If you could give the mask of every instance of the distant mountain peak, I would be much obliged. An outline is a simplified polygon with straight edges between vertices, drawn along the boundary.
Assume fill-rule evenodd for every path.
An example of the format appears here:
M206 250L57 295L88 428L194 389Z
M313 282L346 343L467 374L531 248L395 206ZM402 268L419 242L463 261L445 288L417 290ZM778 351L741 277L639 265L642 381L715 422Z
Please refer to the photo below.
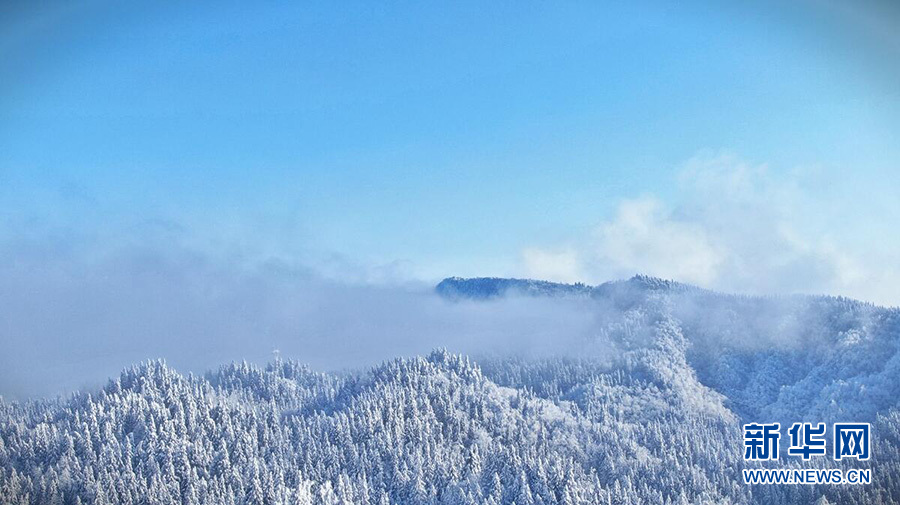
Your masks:
M511 294L516 294L530 296L549 296L553 297L566 296L589 296L593 288L582 283L568 284L540 280L526 279L487 277L472 278L450 277L441 281L435 288L438 294L448 299L475 299L482 300L500 297Z
M685 290L694 288L689 285L670 280L639 274L626 280L612 281L595 286L579 283L572 284L530 279L487 277L466 278L460 277L447 277L435 287L437 294L450 299L468 299L483 300L501 297L512 294L541 297L576 297L601 296L613 291L630 290L648 291Z

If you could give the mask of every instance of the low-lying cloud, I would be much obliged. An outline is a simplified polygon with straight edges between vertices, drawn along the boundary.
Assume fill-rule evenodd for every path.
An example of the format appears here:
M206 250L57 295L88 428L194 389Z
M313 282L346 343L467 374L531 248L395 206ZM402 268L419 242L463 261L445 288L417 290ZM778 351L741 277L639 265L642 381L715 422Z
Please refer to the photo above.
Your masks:
M260 363L270 361L276 348L284 358L297 359L318 369L335 370L367 366L390 358L427 353L438 346L471 354L564 352L590 336L595 315L577 303L516 297L484 303L447 301L434 294L433 286L419 283L377 284L349 283L326 279L305 269L274 263L247 265L222 260L184 250L125 249L91 258L66 247L32 245L0 249L0 395L11 398L53 395L84 387L96 387L128 365L160 357L180 371L200 372L237 359Z
M436 347L473 354L501 351L528 355L583 350L583 344L595 338L601 313L587 301L515 298L483 302L447 302L434 294L432 284L406 280L404 264L394 263L378 268L356 267L338 256L309 268L286 263L285 255L247 255L226 248L213 255L209 246L196 248L182 230L159 221L146 221L123 240L101 229L92 233L58 232L66 227L32 229L40 220L22 218L8 221L10 231L0 244L0 393L7 398L44 396L99 384L134 362L162 357L179 370L201 372L232 360L269 361L275 348L284 356L330 370L367 366L392 357L426 353ZM609 218L597 224L592 234L561 244L538 244L523 251L523 274L539 279L599 283L639 273L678 280L724 291L767 294L801 292L843 295L889 305L900 305L900 260L891 228L894 207L878 208L868 199L827 198L829 191L807 191L809 173L777 174L728 154L698 156L681 167L679 201L649 195L623 200Z

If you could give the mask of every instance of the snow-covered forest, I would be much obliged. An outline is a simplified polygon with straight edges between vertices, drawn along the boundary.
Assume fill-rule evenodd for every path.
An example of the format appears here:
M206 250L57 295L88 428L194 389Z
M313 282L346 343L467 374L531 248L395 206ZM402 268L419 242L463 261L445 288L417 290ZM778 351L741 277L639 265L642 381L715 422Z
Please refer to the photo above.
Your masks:
M393 503L434 504L898 503L900 493L900 311L840 298L799 296L771 298L724 295L646 276L594 287L501 279L446 279L436 291L451 303L493 303L496 298L516 296L557 297L589 300L597 331L575 351L570 348L543 356L465 356L441 349L423 357L399 358L362 371L319 373L292 359L277 359L262 367L238 362L200 376L184 375L155 360L129 368L102 388L55 399L0 403L0 501L11 504L195 504L380 504ZM786 456L763 466L824 468L858 466L872 469L872 484L855 486L747 486L741 481L741 469L760 464L743 460L742 426L743 422L872 422L872 460L839 464L827 456L804 461Z

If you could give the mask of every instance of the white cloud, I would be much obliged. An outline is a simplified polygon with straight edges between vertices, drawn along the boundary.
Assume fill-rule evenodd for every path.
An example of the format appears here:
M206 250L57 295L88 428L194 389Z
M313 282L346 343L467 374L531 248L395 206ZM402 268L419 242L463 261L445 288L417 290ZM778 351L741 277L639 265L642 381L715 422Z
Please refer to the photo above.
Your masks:
M597 261L602 268L613 268L618 270L619 275L636 272L678 278L688 282L705 284L714 280L722 263L724 254L712 241L704 228L692 222L675 220L663 207L660 201L654 198L646 197L624 201L620 204L616 215L612 220L601 225L596 232L596 245Z
M534 248L529 248L524 250L522 255L525 268L528 277L559 282L566 282L570 283L579 281L584 278L584 273L581 268L581 264L577 252L571 249L551 251Z
M611 218L598 224L591 235L569 245L563 257L532 246L523 254L526 272L552 272L554 268L588 282L600 282L641 273L682 281L724 291L765 294L788 293L823 293L849 296L888 305L900 305L900 295L894 287L900 283L900 271L891 265L900 264L897 252L874 247L879 238L858 230L867 215L827 197L814 198L809 186L823 183L808 172L773 173L766 165L755 165L728 153L703 153L685 163L677 175L679 201L668 203L653 195L622 200Z
M74 248L44 241L25 244L0 244L0 396L16 398L50 395L74 389L93 388L128 365L150 358L163 358L179 370L200 372L237 359L260 363L270 360L275 347L286 356L325 370L368 366L399 356L423 355L437 347L474 355L502 352L520 355L577 352L583 356L583 344L596 332L596 313L566 301L514 297L489 303L449 302L436 294L431 283L369 284L324 278L307 268L274 261L257 265L228 261L179 247L123 249L100 257L87 258Z

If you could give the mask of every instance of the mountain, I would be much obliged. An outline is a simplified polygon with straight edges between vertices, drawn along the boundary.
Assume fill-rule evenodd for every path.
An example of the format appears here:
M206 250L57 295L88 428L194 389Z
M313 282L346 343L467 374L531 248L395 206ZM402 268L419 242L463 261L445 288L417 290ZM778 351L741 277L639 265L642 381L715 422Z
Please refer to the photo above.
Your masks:
M483 300L507 296L560 297L607 297L614 294L622 295L627 292L635 292L659 290L680 291L690 290L699 292L699 288L671 281L648 276L637 275L626 281L613 281L594 287L581 283L569 284L529 279L501 278L491 277L473 278L451 277L442 280L435 288L436 293L445 298L453 300L464 299Z
M447 298L480 300L513 294L519 296L590 297L597 323L597 338L580 352L602 354L605 349L642 347L648 343L645 334L662 319L676 327L685 340L686 362L703 384L727 396L726 405L745 419L801 417L831 421L848 416L868 421L877 413L898 405L900 386L900 311L840 297L812 296L762 297L723 294L676 282L637 275L629 280L610 282L593 287L580 284L559 284L528 280L481 278L471 279L451 278L438 283L437 293Z
M496 298L515 294L530 296L586 296L590 295L592 288L583 284L566 284L527 279L487 278L471 278L451 277L445 279L438 284L435 289L438 294L448 299L467 299L482 300Z
M436 293L445 298L453 300L465 299L484 300L509 296L554 297L589 297L600 298L615 295L621 296L627 293L659 290L678 291L690 290L699 292L699 288L667 280L646 276L638 275L626 281L613 281L594 287L581 283L569 284L529 279L501 278L490 277L476 278L448 277L435 286Z
M797 296L766 298L726 295L646 276L593 287L511 279L446 279L435 290L452 303L487 303L508 296L569 298L593 314L597 332L578 349L534 359L500 356L473 358L438 350L425 357L393 360L367 370L338 374L314 372L297 362L278 360L261 368L244 363L227 365L200 377L181 375L158 361L125 370L100 391L86 391L70 397L18 403L0 402L0 503L248 503L584 504L689 503L900 503L900 314L896 311L842 298ZM744 485L740 470L762 466L743 459L742 423L863 421L872 423L873 460L857 463L784 457L772 467L828 469L858 466L873 469L873 484L856 486Z

